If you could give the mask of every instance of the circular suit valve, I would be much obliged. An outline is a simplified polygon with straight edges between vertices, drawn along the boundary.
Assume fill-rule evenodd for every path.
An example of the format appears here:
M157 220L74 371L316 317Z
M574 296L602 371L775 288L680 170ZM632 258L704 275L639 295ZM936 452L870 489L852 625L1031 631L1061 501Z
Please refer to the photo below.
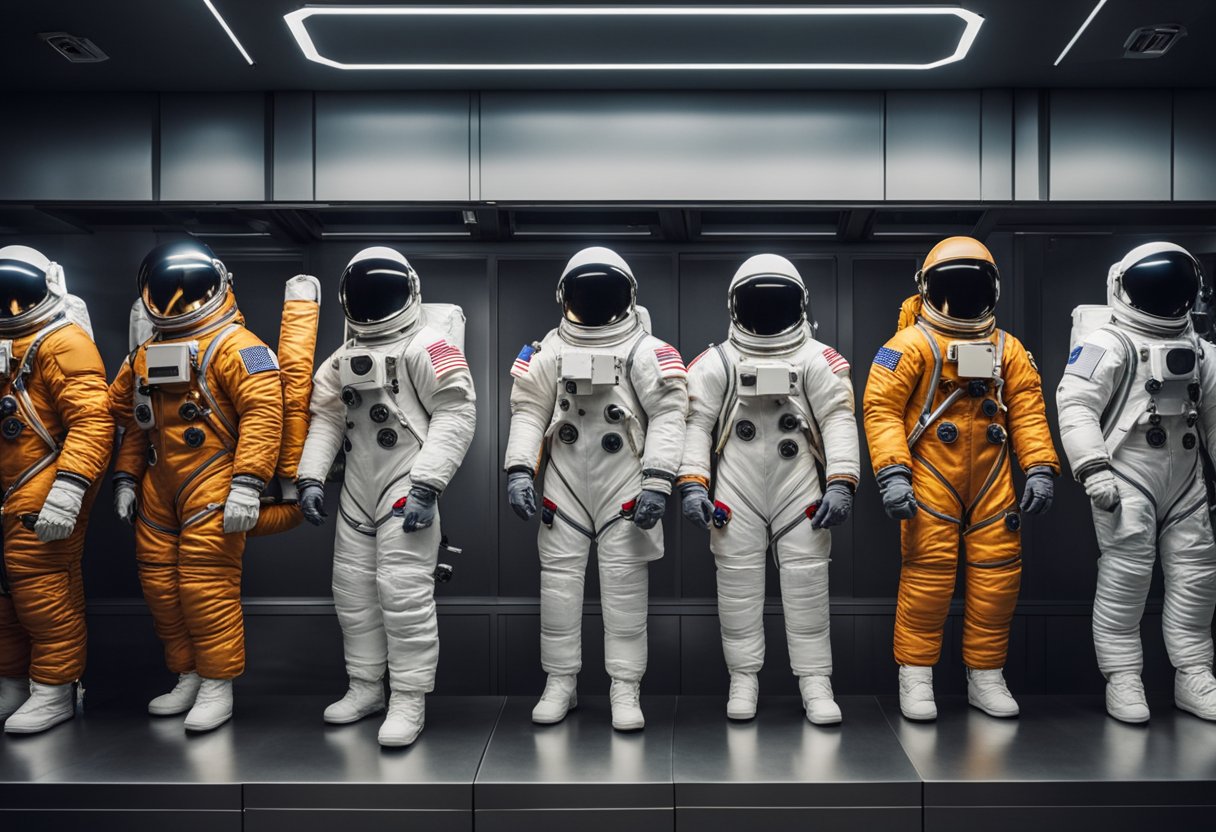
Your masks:
M1161 381L1156 379L1150 378L1145 384L1146 391L1151 394L1156 394L1160 392L1163 386Z
M198 418L201 412L199 406L193 402L187 401L182 404L178 412L180 418L184 421L191 422Z
M149 465L154 466L157 464L158 458L156 450L154 446L149 446L147 455L148 463Z
M373 369L373 362L371 357L366 355L357 355L352 358L350 362L350 368L356 375L363 376L367 375Z
M1193 450L1196 446L1197 442L1195 434L1187 433L1183 435L1182 443L1185 450Z
M756 436L756 430L755 426L751 421L743 420L736 425L736 434L742 441L750 441Z
M779 421L779 426L782 431L787 432L791 432L795 430L799 427L798 419L794 414L788 413L781 414Z
M778 451L781 457L786 459L790 459L796 456L799 450L797 443L789 438L780 442L778 446Z
M343 449L346 453L350 453L352 449L352 444L349 437L345 437L343 443Z
M989 443L996 445L1002 445L1006 440L1006 431L1000 424L990 424L986 431L986 438Z
M1015 532L1019 530L1021 525L1020 515L1016 512L1010 512L1006 513L1004 522L1007 529Z
M183 435L184 440L187 445L192 448L197 448L201 446L205 440L205 435L203 431L196 427L191 427L186 430Z
M985 399L981 405L981 409L984 415L990 418L995 417L999 411L999 407L996 401L992 399Z
M152 419L152 412L150 406L144 404L140 404L135 408L134 413L136 421L140 424L149 424Z
M953 423L948 421L940 424L937 429L936 433L939 440L946 444L951 444L957 440L959 433L957 426Z
M566 444L573 444L578 438L578 430L574 425L567 423L561 426L558 432L558 436L561 441Z
M569 394L574 396L577 392L577 386L576 382L572 381L567 381L565 384L565 391Z
M605 419L610 423L619 423L625 414L621 407L615 404L610 404L605 407L604 413Z
M1146 440L1151 447L1159 448L1165 445L1167 441L1167 433L1162 427L1154 426L1149 429L1146 433Z
M1189 383L1187 389L1189 400L1194 403L1198 403L1200 401L1201 393L1201 389L1199 383Z
M608 433L603 436L601 444L604 450L611 454L617 453L623 446L623 441L621 436L616 433Z
M19 419L12 417L4 419L0 426L0 436L9 441L15 440L23 431L25 426Z
M569 410L570 406L569 400L565 399L561 399L559 402L559 408L564 412Z
M988 390L988 381L980 379L973 379L968 382L967 390L970 396L974 398L978 398L987 394Z
M4 418L12 416L17 412L18 406L16 398L12 396L5 396L0 399L0 418Z
M343 388L341 395L342 400L348 408L356 408L360 406L362 399L360 393L350 386Z
M373 422L381 424L387 421L390 415L388 407L379 403L372 406L369 411L369 416Z
M398 435L396 431L390 428L383 428L377 434L377 442L381 447L386 449L394 447L398 441Z

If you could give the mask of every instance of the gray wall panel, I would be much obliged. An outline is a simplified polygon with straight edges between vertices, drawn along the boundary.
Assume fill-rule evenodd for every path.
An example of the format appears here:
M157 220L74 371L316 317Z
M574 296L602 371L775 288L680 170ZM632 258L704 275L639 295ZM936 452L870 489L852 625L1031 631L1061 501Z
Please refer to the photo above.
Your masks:
M1051 161L1049 198L1053 200L1170 200L1172 190L1171 161L1171 94L1158 90L1055 90L1050 95L1050 145Z
M977 200L981 197L980 174L980 149L981 97L978 91L892 91L886 95L886 198L890 200Z
M272 199L280 201L311 201L314 197L314 95L310 92L300 93L275 93L273 100L273 160Z
M321 200L401 200L440 201L469 199L469 97L465 94L367 93L317 93L316 98L316 199Z
M1180 90L1175 93L1174 114L1173 180L1174 184L1173 200L1216 200L1216 91Z
M261 201L266 199L266 96L258 93L198 94L162 94L160 109L160 199L170 201Z
M1045 168L1047 148L1043 141L1044 128L1042 106L1043 93L1036 90L1015 90L1014 95L1014 135L1013 140L1014 168L1013 199L1030 201L1047 199L1043 172Z
M742 199L807 200L882 199L881 95L874 93L740 94L548 93L483 93L481 97L481 198L495 200L721 200Z
M5 95L5 128L0 130L0 200L148 200L153 198L152 153L156 108L156 96L149 94L57 94L52 101L45 96Z
M1007 90L986 90L982 92L981 105L981 198L985 201L1006 201L1013 199L1013 144L1014 134L1013 111L1013 94Z

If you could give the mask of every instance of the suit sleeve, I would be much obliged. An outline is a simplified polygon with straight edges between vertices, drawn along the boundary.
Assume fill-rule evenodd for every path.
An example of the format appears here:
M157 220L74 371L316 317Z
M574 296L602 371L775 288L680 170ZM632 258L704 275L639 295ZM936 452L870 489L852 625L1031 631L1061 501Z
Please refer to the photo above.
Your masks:
M108 467L114 439L114 420L111 415L104 365L95 345L82 330L73 325L53 334L39 352L42 378L46 379L59 419L67 432L58 461L58 471L91 483L103 474Z
M830 354L825 350L814 355L805 370L805 393L822 436L826 466L825 476L829 482L836 479L848 481L854 488L858 484L860 475L859 441L855 415L855 401L848 363L833 350ZM829 361L829 355L837 357Z
M476 398L473 380L464 355L456 346L442 338L429 344L418 345L416 338L407 350L406 361L411 380L423 406L431 415L426 439L412 467L411 481L440 492L445 489L459 467L471 443L476 427Z
M334 353L319 366L314 376L312 391L309 402L309 425L298 468L297 479L324 482L343 441L345 433L345 421L346 407L341 398L337 353Z
M1007 409L1007 422L1014 450L1024 472L1036 467L1048 467L1057 475L1060 470L1060 462L1055 449L1046 415L1040 374L1029 354L1017 338L1007 334L1003 369L1004 381L1003 399Z
M1058 420L1062 445L1074 477L1080 480L1091 471L1109 466L1110 460L1101 424L1101 416L1116 391L1127 365L1128 358L1120 341L1097 332L1071 353L1056 392Z
M688 370L688 407L682 460L678 474L678 483L699 482L708 489L710 485L710 472L716 423L727 391L729 379L722 362L716 353L716 348L710 347L692 362Z
M643 455L643 489L669 494L676 480L684 450L686 423L689 400L686 368L675 349L655 338L648 338L635 358L632 381L640 403L647 416L647 424Z
M274 474L280 452L283 423L283 400L280 376L276 361L271 368L256 360L270 352L268 347L248 330L242 330L225 340L210 372L214 372L219 385L233 404L238 417L238 439L234 460L234 474L250 476L267 483Z
M907 343L907 339L897 335L881 348L871 367L863 399L863 419L873 470L876 475L885 468L895 465L911 468L912 458L907 439L905 420L910 399L919 384L924 368L923 354Z
M526 469L535 476L538 470L545 436L556 405L557 366L560 350L553 339L546 338L524 367L520 367L520 359L516 360L513 385L510 396L511 417L504 470Z
M119 371L109 389L109 406L118 437L118 450L114 465L114 479L140 480L147 468L148 441L134 417L134 387L135 381L130 359L126 358L123 362Z

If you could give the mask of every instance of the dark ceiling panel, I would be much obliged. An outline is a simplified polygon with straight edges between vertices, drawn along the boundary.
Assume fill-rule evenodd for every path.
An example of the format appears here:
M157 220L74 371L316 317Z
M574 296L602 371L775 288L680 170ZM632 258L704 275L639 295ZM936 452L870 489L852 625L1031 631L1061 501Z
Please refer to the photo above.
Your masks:
M838 89L1209 86L1214 82L1210 56L1216 51L1216 4L1206 0L1123 0L1107 4L1059 68L1051 64L1093 7L1093 0L961 0L958 4L986 18L969 56L962 62L927 71L543 72L427 72L343 71L306 61L288 30L282 16L305 5L299 0L214 0L258 64L249 68L200 0L124 0L120 3L91 0L47 0L4 4L0 13L0 89L55 90L268 90L684 88L753 89ZM323 33L324 48L346 57L411 54L477 58L508 54L543 61L585 45L587 30L557 24L520 31L504 25L472 26L466 21L448 19L406 32L382 26L334 28ZM905 20L901 26L880 25L863 35L835 32L827 25L811 31L783 25L759 35L743 26L727 40L696 23L666 34L650 27L606 30L603 45L620 44L623 31L639 51L660 44L677 55L702 45L727 54L761 44L783 57L811 43L820 54L866 56L920 56L939 53L943 36ZM1123 40L1137 26L1166 22L1184 23L1190 34L1162 60L1122 60ZM37 38L39 32L62 30L93 39L111 58L93 65L70 65ZM874 0L852 0L843 5L872 5ZM888 5L916 5L915 0L896 0Z

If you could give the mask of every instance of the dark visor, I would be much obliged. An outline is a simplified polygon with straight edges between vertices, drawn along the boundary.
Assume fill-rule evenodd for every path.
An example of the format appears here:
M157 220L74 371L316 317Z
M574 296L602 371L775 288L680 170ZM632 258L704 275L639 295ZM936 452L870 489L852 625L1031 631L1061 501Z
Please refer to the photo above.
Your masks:
M797 283L787 277L776 275L765 275L750 278L737 285L733 293L735 319L738 325L747 331L760 336L775 335L786 331L802 321L804 315L803 290Z
M933 267L927 271L924 277L927 301L941 313L950 317L963 320L976 320L992 315L996 306L999 274L994 264L981 260L952 260Z
M1165 318L1179 318L1188 313L1195 303L1202 284L1202 274L1198 263L1190 256L1182 252L1165 252L1149 256L1130 267L1122 276L1122 285L1129 302L1136 308L1150 315Z
M42 269L21 260L7 259L0 259L0 319L16 317L33 308L46 298L48 291L46 275Z
M340 291L344 311L350 321L357 323L373 323L386 320L401 312L411 300L412 286L409 269L396 260L372 258L352 263L343 274Z
M632 283L628 275L619 268L602 264L589 264L571 271L562 280L562 291L565 317L571 322L590 327L603 326L623 320L630 311L632 304Z

